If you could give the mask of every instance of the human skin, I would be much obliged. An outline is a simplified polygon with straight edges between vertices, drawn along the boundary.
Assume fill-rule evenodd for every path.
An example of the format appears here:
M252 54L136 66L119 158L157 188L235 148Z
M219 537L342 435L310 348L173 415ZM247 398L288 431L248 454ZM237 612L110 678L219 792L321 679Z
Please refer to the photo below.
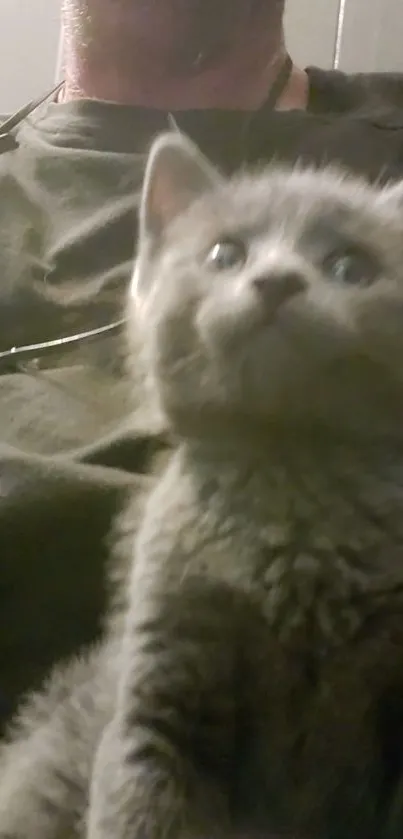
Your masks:
M254 110L262 104L285 58L286 50L283 27L284 0L220 0L218 15L217 0L77 0L63 0L64 53L66 82L62 96L64 100L79 98L93 98L122 104L172 110L208 108ZM281 109L304 108L307 100L307 80L305 72L294 66L287 85L276 106Z

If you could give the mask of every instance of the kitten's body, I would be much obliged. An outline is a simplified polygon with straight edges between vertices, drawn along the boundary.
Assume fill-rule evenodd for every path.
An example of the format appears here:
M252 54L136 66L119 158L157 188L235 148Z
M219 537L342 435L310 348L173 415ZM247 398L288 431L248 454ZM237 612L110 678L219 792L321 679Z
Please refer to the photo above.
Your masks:
M305 836L355 838L400 835L403 811L388 820L403 761L399 741L403 733L403 626L402 521L403 473L386 463L391 453L386 449L360 450L337 442L332 453L325 444L307 439L287 441L278 436L270 453L264 454L254 443L181 445L150 501L138 542L138 564L133 573L127 675L126 707L119 721L125 730L132 725L131 760L142 764L144 744L139 732L144 724L144 706L156 754L167 749L165 738L180 745L186 755L182 769L185 778L189 772L188 753L194 754L204 768L207 763L216 787L204 789L206 803L216 790L231 801L230 828L220 828L213 810L210 825L182 835L231 835L237 828L249 837L285 831ZM167 808L165 819L174 818L174 809ZM161 715L167 727L160 738ZM148 644L152 651L152 664L148 661ZM137 789L129 775L128 788ZM182 717L172 711L179 705ZM149 836L160 835L149 827ZM168 630L175 614L174 630Z
M148 500L133 559L128 608L120 655L107 675L108 651L94 665L102 680L94 684L96 724L89 728L85 707L74 698L67 706L92 754L103 731L93 770L83 761L91 782L87 830L76 828L90 839L217 839L224 837L269 835L273 831L319 839L401 839L403 825L403 379L397 361L403 349L403 235L399 196L343 181L331 174L270 173L225 184L184 140L163 139L152 153L145 183L134 300L150 387L177 440L177 449L164 476ZM65 839L55 815L52 828L37 828L33 818L25 833L10 814L6 785L0 789L0 838L10 839ZM6 756L5 777L13 777L13 745ZM20 782L19 801L27 790Z

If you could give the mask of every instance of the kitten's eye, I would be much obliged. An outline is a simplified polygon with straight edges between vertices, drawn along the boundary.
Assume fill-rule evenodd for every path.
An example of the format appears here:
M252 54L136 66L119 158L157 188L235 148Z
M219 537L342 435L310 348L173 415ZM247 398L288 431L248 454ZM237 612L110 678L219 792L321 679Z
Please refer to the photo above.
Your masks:
M244 265L247 256L245 244L241 240L229 238L226 238L216 242L210 250L207 256L207 264L218 271L223 271L232 269Z
M377 278L379 271L379 267L371 254L359 249L350 249L341 251L339 250L333 252L326 257L323 263L323 268L330 279L344 285L357 285L365 287L371 285Z

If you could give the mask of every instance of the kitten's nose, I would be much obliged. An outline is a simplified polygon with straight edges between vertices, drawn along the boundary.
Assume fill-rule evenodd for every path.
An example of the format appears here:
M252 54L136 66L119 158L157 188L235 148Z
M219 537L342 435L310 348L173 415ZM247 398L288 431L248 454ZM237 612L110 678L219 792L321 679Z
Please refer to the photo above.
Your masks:
M303 276L296 271L277 271L256 277L252 280L252 284L258 293L265 307L274 311L278 308L285 302L302 291L306 288L306 282Z

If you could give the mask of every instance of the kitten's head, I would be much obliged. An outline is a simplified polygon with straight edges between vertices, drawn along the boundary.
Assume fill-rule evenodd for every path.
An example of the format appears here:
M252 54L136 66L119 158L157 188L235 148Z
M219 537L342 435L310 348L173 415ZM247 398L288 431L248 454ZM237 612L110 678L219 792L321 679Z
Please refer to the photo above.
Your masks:
M163 411L174 426L232 422L264 424L304 422L382 431L403 427L403 187L376 188L336 171L270 168L253 174L241 174L229 180L223 178L189 141L177 133L158 137L151 150L145 175L140 215L139 244L128 309L134 329L139 330L147 370Z

